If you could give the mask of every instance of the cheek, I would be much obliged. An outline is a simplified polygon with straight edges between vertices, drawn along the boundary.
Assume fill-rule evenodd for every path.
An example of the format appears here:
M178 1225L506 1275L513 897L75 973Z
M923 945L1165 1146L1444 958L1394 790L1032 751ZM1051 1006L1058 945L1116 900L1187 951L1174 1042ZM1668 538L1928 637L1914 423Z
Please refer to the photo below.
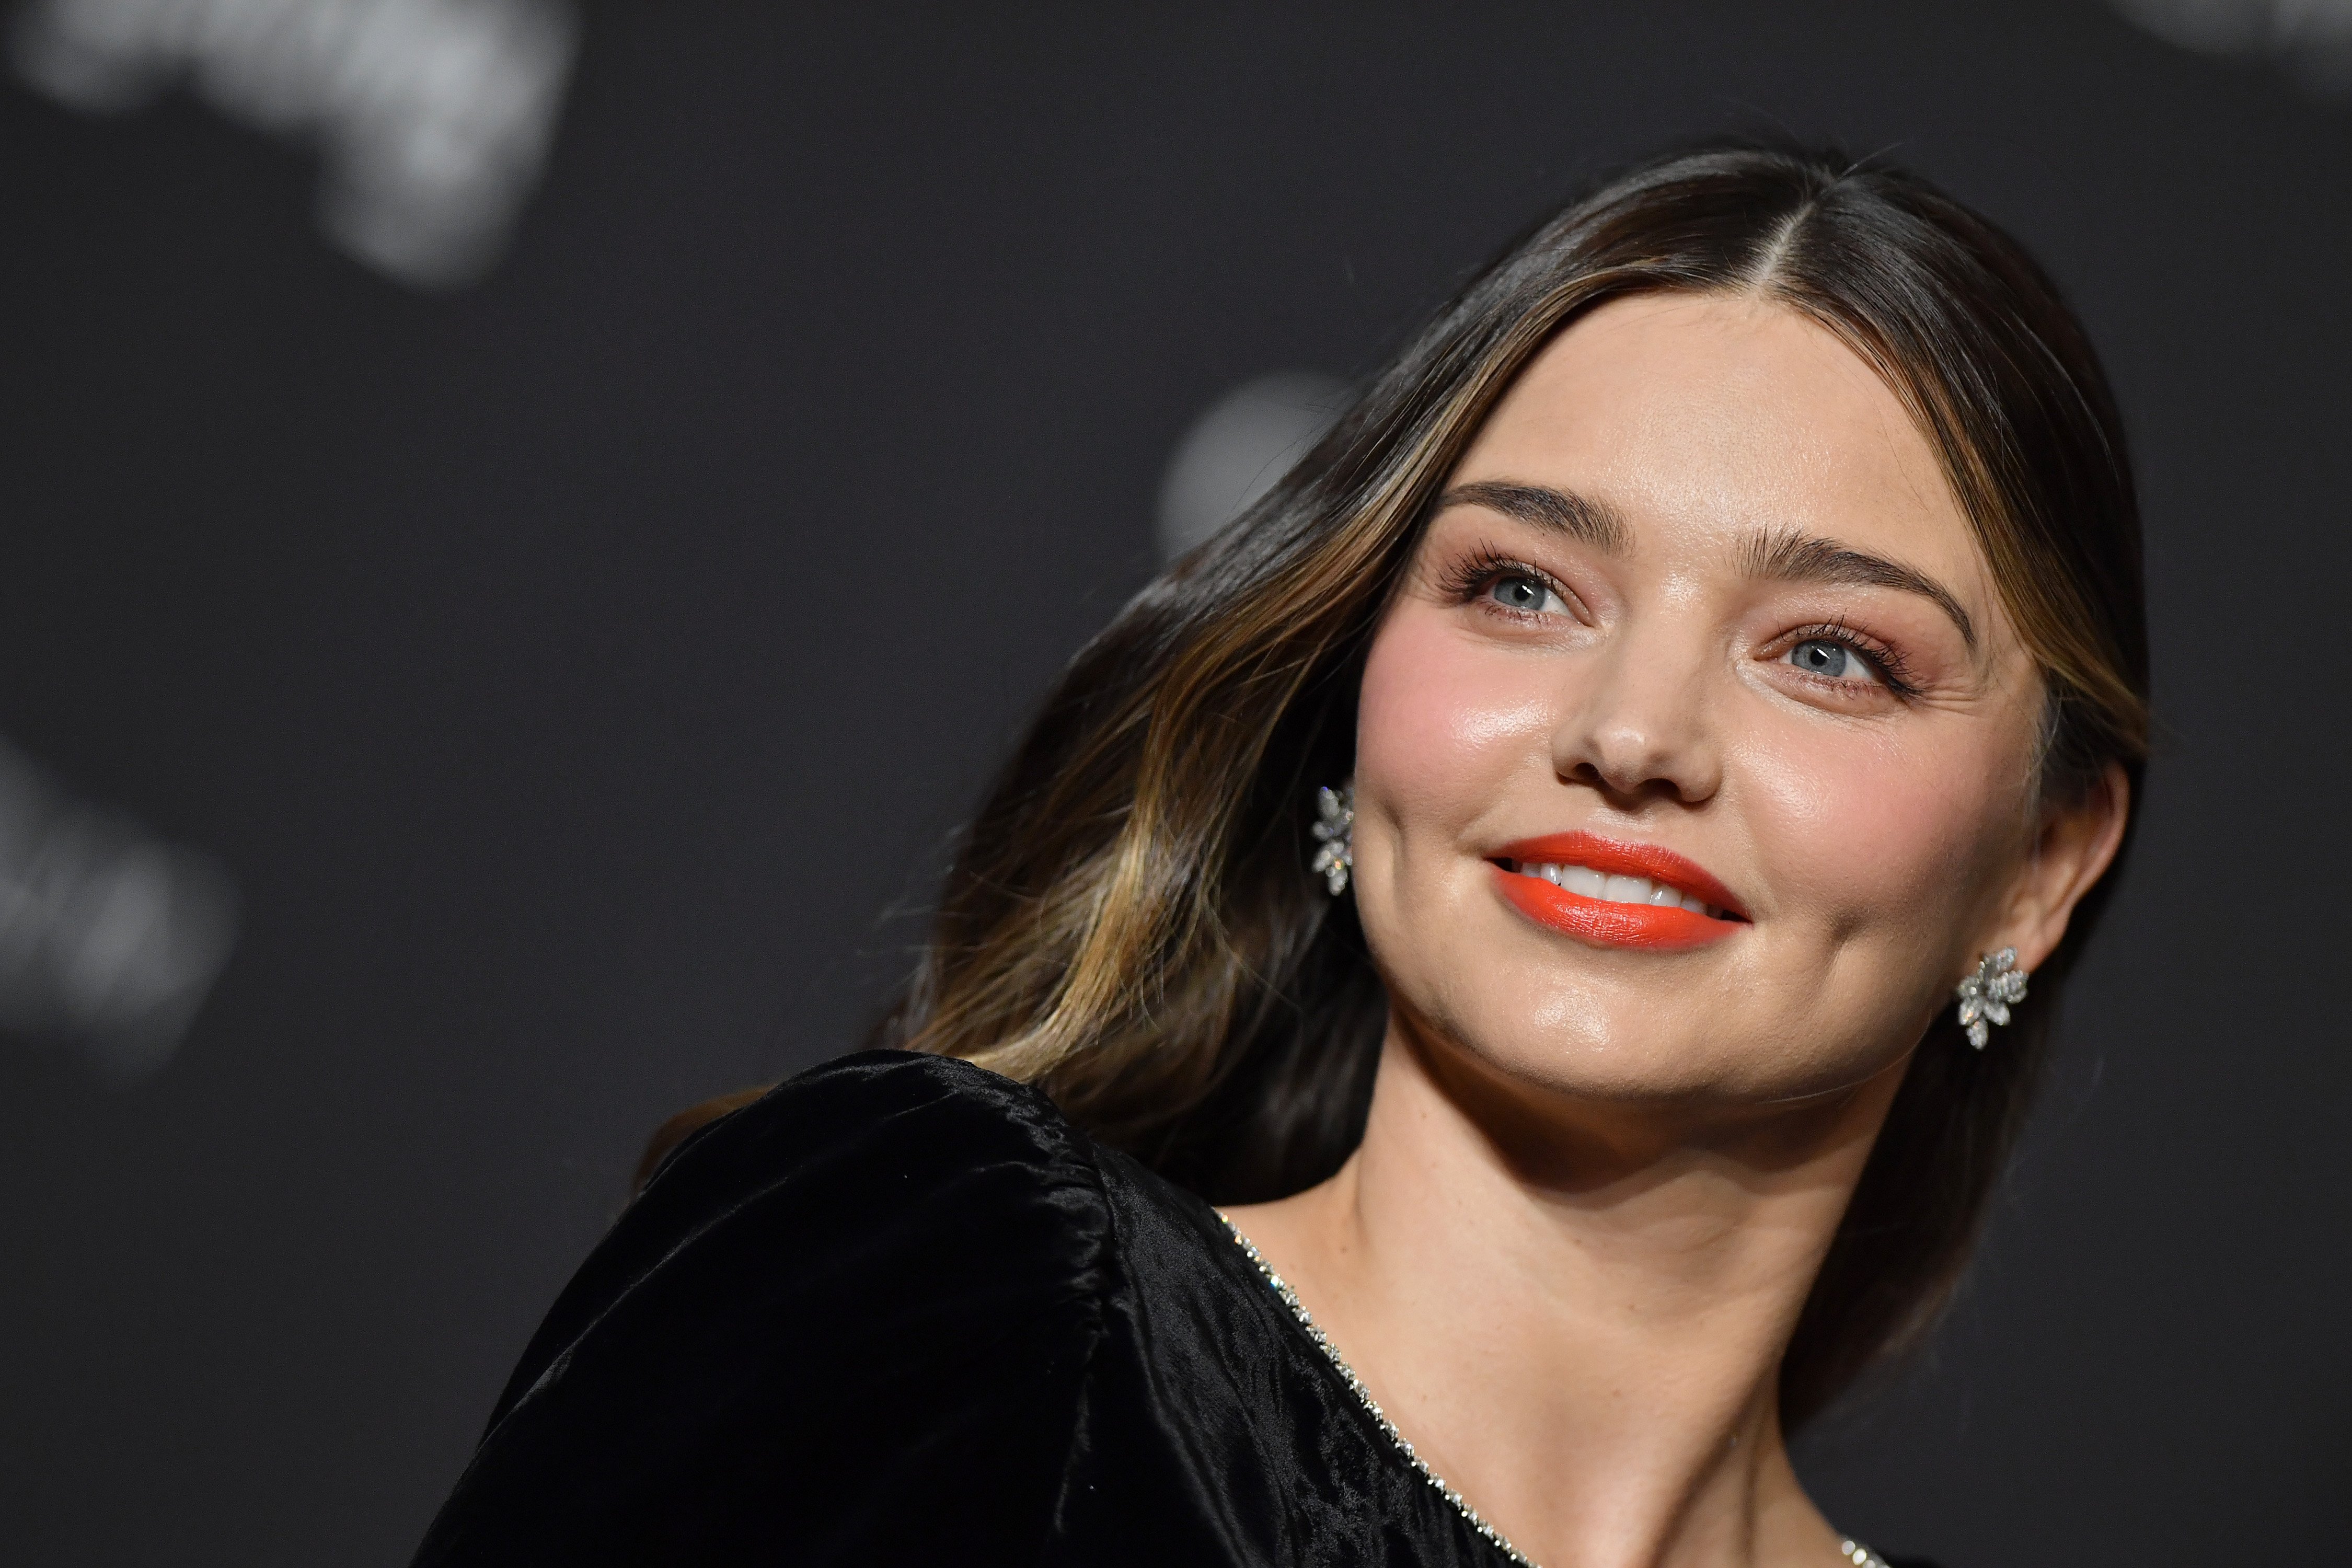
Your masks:
M1906 932L1914 942L1941 943L1949 928L1972 920L2012 844L2011 826L2022 820L2026 763L2023 755L1987 757L1980 744L1943 746L1867 732L1841 737L1832 744L1814 735L1755 737L1743 773L1755 795L1748 825L1772 886L1795 913L1814 915L1839 938Z
M1362 679L1358 722L1357 784L1360 807L1369 803L1410 830L1418 824L1459 826L1492 804L1496 782L1531 764L1549 768L1548 739L1553 724L1553 695L1546 689L1540 662L1480 645L1419 606L1409 605L1391 616L1373 640Z

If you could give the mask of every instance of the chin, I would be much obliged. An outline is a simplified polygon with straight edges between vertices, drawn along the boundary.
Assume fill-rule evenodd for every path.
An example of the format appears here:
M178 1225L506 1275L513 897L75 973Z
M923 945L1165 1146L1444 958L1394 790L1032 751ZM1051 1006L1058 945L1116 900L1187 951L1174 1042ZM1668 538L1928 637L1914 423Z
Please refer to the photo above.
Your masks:
M1728 1037L1712 1024L1728 1010L1676 1008L1662 1018L1654 1006L1632 1013L1620 1003L1597 1005L1589 994L1559 1000L1534 1017L1502 1018L1454 1012L1422 1017L1419 1026L1431 1044L1486 1078L1519 1091L1597 1102L1701 1110L1766 1106L1836 1093L1870 1079L1903 1053L1855 1044L1821 1045L1804 1029L1744 1031ZM1807 1049L1764 1043L1777 1037L1782 1040L1807 1039Z

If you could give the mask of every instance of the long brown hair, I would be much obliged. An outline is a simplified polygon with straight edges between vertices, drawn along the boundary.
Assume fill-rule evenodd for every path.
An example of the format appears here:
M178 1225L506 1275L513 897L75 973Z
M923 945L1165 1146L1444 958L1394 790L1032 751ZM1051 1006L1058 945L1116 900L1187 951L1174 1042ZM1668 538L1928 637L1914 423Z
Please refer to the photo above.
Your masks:
M1259 504L1146 587L1072 662L968 829L912 984L873 1042L956 1055L1037 1085L1089 1131L1216 1203L1287 1195L1332 1173L1360 1138L1387 1007L1349 900L1329 899L1306 870L1313 787L1350 774L1358 678L1365 647L1447 473L1513 376L1569 321L1617 296L1669 290L1757 294L1806 313L1874 365L1934 445L2048 692L2042 787L2076 795L2117 762L2137 784L2147 738L2147 660L2137 508L2118 419L2094 350L2043 272L2001 231L1914 175L1819 153L1736 145L1675 154L1633 169L1536 227L1485 269L1366 385L1349 413ZM1885 1354L1917 1339L1956 1286L2037 1079L2065 969L2098 910L2094 899L1997 1049L1969 1050L1947 1014L1916 1053L1782 1363L1782 1419L1799 1426Z

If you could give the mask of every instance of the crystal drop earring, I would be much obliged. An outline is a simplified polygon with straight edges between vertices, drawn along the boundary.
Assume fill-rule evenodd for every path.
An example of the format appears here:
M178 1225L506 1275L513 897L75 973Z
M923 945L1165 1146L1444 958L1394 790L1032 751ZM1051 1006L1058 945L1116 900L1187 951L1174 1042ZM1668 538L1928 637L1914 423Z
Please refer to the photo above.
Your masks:
M1990 1025L2009 1025L2011 1005L2023 1001L2027 994L2028 972L2017 967L2015 948L2004 948L1998 952L1983 956L1975 973L1962 980L1955 989L1958 1001L1958 1016L1972 1047L1980 1051L1988 1045Z
M1351 783L1336 789L1325 785L1317 791L1318 819L1311 830L1319 846L1310 863L1310 871L1324 876L1328 893L1336 899L1346 891L1352 868L1352 826L1355 816Z

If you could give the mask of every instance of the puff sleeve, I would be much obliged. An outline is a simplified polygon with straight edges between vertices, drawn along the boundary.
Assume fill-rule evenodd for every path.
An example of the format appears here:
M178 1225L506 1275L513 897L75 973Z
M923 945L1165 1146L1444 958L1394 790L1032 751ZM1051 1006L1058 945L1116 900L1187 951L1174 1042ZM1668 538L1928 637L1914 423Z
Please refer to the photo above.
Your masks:
M418 1568L513 1568L525 1564L762 1564L1017 1563L1035 1561L1054 1517L1101 1321L1110 1223L1094 1154L1035 1092L958 1060L878 1051L840 1059L794 1079L688 1139L579 1270L527 1349L478 1449L415 1559Z

